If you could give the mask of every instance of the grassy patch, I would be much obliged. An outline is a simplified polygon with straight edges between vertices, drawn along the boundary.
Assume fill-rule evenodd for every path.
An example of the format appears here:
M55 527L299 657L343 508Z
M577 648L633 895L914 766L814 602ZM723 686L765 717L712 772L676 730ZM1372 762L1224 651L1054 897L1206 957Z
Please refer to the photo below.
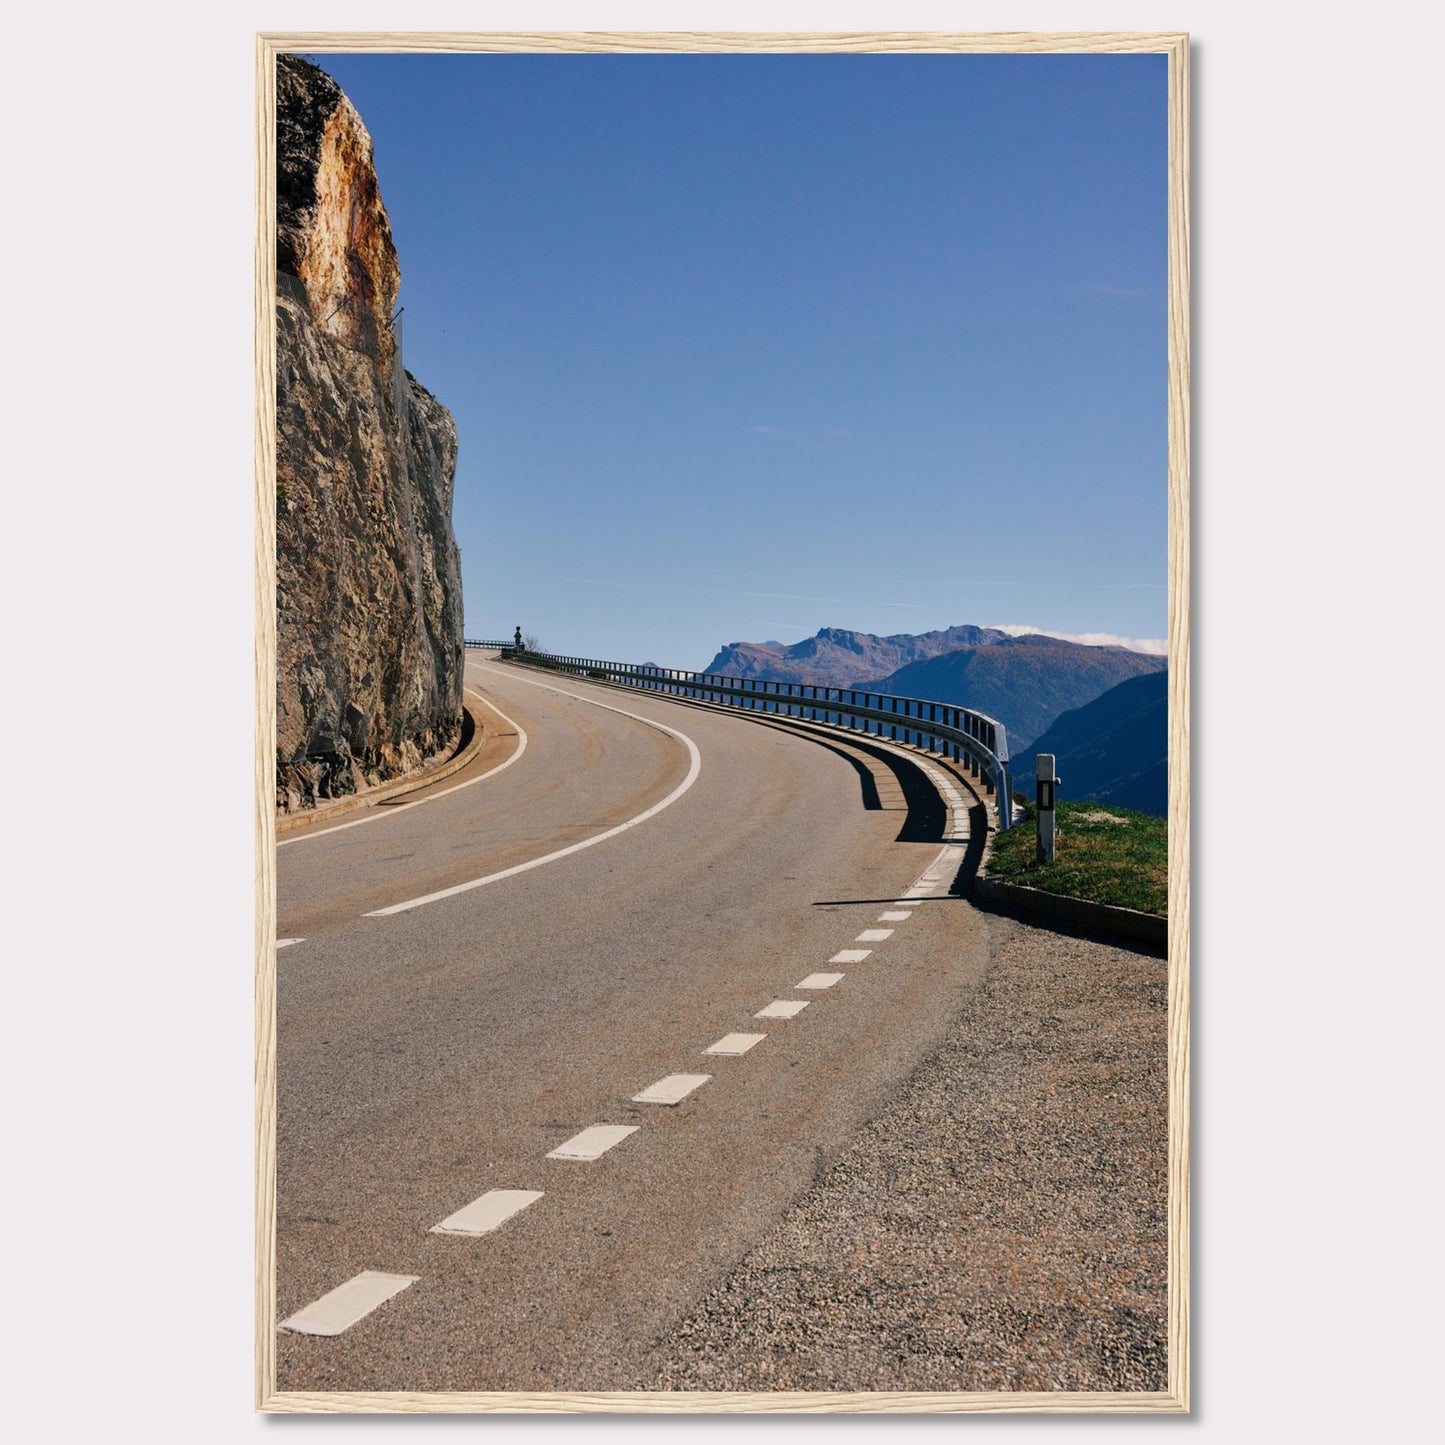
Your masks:
M1130 810L1088 802L1061 802L1057 809L1058 834L1055 861L1047 866L1036 862L1036 827L1033 807L1023 808L1023 819L1012 828L996 836L987 871L990 877L1048 892L1167 916L1168 861L1166 820Z

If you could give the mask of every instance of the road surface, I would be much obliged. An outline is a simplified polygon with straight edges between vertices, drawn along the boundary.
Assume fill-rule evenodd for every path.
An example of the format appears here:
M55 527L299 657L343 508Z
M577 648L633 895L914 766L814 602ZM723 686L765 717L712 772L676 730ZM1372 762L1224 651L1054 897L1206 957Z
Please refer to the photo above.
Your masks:
M914 761L875 745L509 666L470 651L466 685L492 736L474 764L426 793L285 838L278 851L277 1320L279 1390L598 1391L625 1388L650 1347L759 1241L941 1042L946 1024L978 986L987 965L987 919L946 892L965 850L944 837L983 832L985 810L971 793L950 816ZM596 1125L612 1129L595 1158L553 1156ZM678 1103L638 1102L636 1096L677 1076Z

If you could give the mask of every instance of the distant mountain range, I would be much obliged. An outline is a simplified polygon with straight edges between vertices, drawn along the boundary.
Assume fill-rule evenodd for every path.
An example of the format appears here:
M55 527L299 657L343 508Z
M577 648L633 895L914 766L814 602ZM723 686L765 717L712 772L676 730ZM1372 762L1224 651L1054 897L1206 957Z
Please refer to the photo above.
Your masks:
M1167 673L1158 672L1127 679L1083 707L1063 713L1030 747L1017 754L1010 767L1014 790L1032 796L1037 754L1053 752L1062 782L1058 796L1066 801L1093 800L1167 817L1167 769L1168 725Z
M1089 646L1039 634L1011 636L991 627L960 626L925 634L882 637L826 627L814 637L788 647L778 643L736 643L722 649L706 670L727 675L861 688L966 706L1004 722L1012 755L1025 748L1064 712L1084 706L1126 679L1164 671L1167 659L1114 646Z
M843 629L823 628L813 637L791 645L773 641L760 643L738 642L723 647L704 671L731 676L844 687L860 686L909 664L961 648L1006 639L1006 634L995 629L972 626L959 626L918 635L903 634L884 637Z

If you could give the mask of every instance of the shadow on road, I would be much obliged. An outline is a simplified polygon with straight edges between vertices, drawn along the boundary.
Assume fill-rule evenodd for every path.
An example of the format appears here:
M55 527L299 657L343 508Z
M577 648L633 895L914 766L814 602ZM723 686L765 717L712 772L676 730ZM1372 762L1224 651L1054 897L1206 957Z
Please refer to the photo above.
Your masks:
M861 738L849 741L850 748L867 754L891 770L899 786L907 812L896 842L942 842L947 818L946 805L920 769L908 759L887 749L871 746ZM778 723L769 723L758 719L762 726L772 726L794 737L804 737L847 761L859 775L863 808L872 811L882 810L883 806L875 779L870 769L851 751L814 734Z
M987 809L983 801L978 801L968 810L969 828L969 841L963 858L948 891L950 897L968 896L972 891L974 881L982 862L989 826Z
M869 769L854 754L821 739L813 738L817 745L834 753L849 763L858 772L864 810L875 811L882 810L882 804L875 779Z
M880 750L876 755L890 767L898 782L909 810L896 842L944 842L947 819L947 806L920 768L907 759L896 754Z

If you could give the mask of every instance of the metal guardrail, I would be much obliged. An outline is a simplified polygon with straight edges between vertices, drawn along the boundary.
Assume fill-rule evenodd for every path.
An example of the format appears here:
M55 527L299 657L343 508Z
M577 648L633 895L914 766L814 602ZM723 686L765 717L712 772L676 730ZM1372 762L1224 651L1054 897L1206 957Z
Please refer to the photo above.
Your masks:
M543 668L644 690L813 721L917 745L966 764L996 798L1000 827L1012 826L1012 809L1005 725L986 715L949 704L855 689L721 676L658 667L563 656L516 648L512 642L467 641L465 646L495 648L506 658L518 659Z

